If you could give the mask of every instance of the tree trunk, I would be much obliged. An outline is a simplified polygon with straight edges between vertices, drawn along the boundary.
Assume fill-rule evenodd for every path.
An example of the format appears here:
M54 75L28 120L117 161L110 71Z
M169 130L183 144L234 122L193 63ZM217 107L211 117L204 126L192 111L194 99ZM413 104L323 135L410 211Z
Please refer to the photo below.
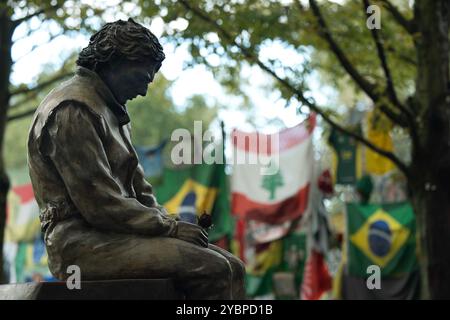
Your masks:
M426 193L425 202L426 211L425 223L427 227L428 261L428 279L431 299L450 299L450 213L449 180L438 182L436 190Z
M427 233L425 229L427 225L425 222L426 205L425 204L425 190L423 190L423 184L420 188L420 184L414 184L414 186L410 187L411 191L411 200L414 210L416 217L416 226L417 230L416 234L417 236L416 241L418 257L418 261L420 269L420 277L421 281L420 286L421 299L430 299L430 294L428 276L428 255L426 241L426 235ZM414 183L411 182L410 185Z
M423 299L450 299L450 293L450 196L449 174L439 170L431 169L435 171L429 180L433 182L424 182L424 180L416 176L412 192L412 202L416 213L418 233L419 260L422 276L421 287ZM428 166L417 172L422 172L430 171L430 167ZM417 183L421 181L424 183Z
M415 13L418 30L415 43L417 48L418 60L418 72L416 84L416 99L420 112L418 119L422 124L419 129L419 140L413 147L413 160L411 168L412 174L409 184L412 194L412 199L417 216L421 255L419 259L421 263L423 277L422 282L423 297L434 299L450 299L450 106L449 83L449 5L448 0L415 0Z
M11 54L12 40L12 36L15 27L11 19L11 9L6 6L1 6L0 9L0 90L0 283L4 283L3 256L3 247L4 233L6 218L6 199L9 188L9 180L4 167L4 139L7 115L10 97L9 87L12 62Z

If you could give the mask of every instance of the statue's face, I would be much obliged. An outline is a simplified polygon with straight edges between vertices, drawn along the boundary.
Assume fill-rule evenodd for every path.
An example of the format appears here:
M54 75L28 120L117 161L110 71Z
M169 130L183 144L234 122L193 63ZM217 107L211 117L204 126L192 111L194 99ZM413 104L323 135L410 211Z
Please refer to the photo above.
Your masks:
M152 82L159 66L155 63L151 62L133 61L121 61L116 63L106 72L102 75L104 80L112 91L119 103L124 104L129 100L133 99L139 95L144 96L146 95L148 89L148 85Z

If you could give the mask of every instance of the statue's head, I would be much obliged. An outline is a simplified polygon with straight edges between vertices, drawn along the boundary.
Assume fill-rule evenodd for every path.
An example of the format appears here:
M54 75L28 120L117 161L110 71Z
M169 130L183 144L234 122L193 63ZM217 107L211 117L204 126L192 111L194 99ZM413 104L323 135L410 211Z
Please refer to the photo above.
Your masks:
M154 75L158 72L165 57L163 49L155 35L151 33L148 29L134 21L131 18L127 21L119 20L114 22L105 24L98 32L91 36L89 45L82 50L76 63L80 66L87 68L97 73L105 82L109 87L119 102L123 104L128 100L132 99L139 95L145 96L148 88L148 84L153 81Z

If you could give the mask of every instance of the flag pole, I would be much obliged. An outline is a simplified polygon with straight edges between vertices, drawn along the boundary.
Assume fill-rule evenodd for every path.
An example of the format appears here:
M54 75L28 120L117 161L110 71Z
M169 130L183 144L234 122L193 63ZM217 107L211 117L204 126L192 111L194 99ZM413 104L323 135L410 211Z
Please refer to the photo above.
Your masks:
M227 182L227 176L225 170L226 166L225 145L226 140L225 125L223 119L220 123L222 138L222 160L223 166L222 164L223 172L224 184L221 186L223 186L227 189L228 189L229 186ZM226 245L229 250L231 250L231 237L229 234L226 238ZM227 190L220 190L222 191L220 192L225 192L225 194L229 194ZM231 211L227 213L231 216ZM227 199L228 202L231 199Z
M221 121L220 124L221 128L222 140L222 160L225 168L226 163L225 150L225 142L226 138L224 126L224 121Z

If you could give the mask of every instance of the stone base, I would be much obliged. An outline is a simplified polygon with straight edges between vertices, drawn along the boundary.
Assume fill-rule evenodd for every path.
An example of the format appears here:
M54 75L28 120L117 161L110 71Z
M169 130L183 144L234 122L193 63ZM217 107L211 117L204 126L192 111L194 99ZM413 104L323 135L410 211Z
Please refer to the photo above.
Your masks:
M84 281L81 282L81 289L75 289L69 290L65 282L47 282L0 285L0 300L178 300L184 298L182 294L176 290L171 279L162 279L140 280L128 279L126 280Z

